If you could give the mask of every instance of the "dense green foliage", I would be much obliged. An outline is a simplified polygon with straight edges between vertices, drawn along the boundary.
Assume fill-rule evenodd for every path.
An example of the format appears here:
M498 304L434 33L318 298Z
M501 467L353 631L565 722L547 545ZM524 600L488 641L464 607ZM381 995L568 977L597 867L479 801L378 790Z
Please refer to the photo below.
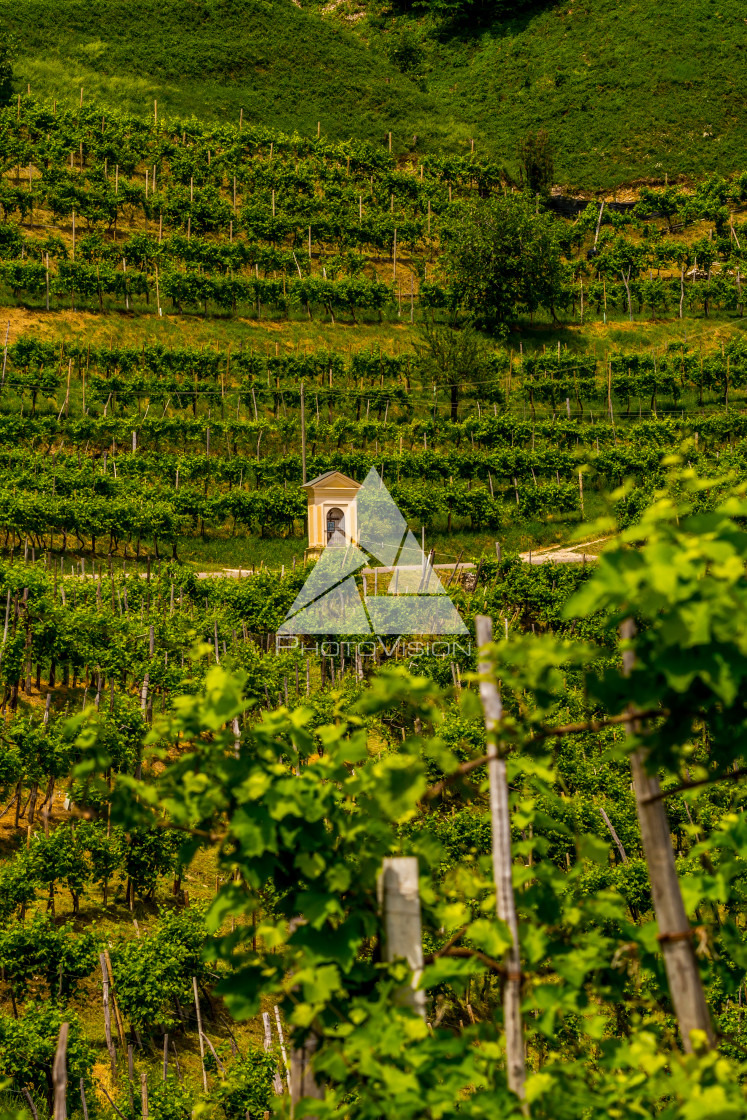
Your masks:
M94 933L56 925L39 909L61 907L61 887L72 894L73 922L85 919L103 889L111 904L172 900L148 933L117 938L110 951L118 1008L143 1037L190 1030L185 1014L194 982L213 988L239 1020L276 1001L297 1041L312 1029L318 1040L315 1068L327 1094L321 1115L430 1117L447 1114L458 1096L467 1115L521 1114L506 1087L501 1054L501 959L508 945L506 927L494 917L481 712L468 676L475 655L462 654L462 689L451 693L448 663L432 656L376 674L373 664L298 696L291 655L265 654L236 638L245 618L258 627L273 580L198 582L174 567L144 580L63 583L22 563L6 568L5 583L29 587L28 614L45 618L46 646L25 645L36 656L84 663L97 689L98 710L44 724L19 713L6 724L3 795L28 786L31 800L58 774L89 820L38 831L2 869L3 925L0 948L6 983L21 1017L0 1025L13 1046L21 1029L41 1033L34 1002L41 994L64 1006L95 969L101 944ZM528 566L511 558L483 563L475 591L454 598L471 627L475 612L489 612L509 635L492 650L507 712L500 732L508 757L532 1116L576 1120L580 1101L593 1117L640 1114L691 1120L695 1104L726 1120L742 1110L743 1025L737 1009L744 978L742 789L738 784L743 716L745 504L727 485L702 487L691 470L668 476L663 463L657 476L669 486L602 557L598 570ZM634 816L628 755L642 741L662 776L686 907L698 925L702 976L724 1055L674 1056L672 1010L661 968L645 858ZM429 1030L397 1001L407 970L381 962L375 882L381 859L390 854L416 854L420 863ZM252 1050L233 1059L224 1051L210 1098L229 1119L267 1106L277 1057ZM208 914L208 937L198 908L183 909L180 883L202 846L217 852L220 888ZM138 673L145 673L170 707L148 733L143 754ZM615 627L633 604L640 631L632 676L621 675ZM172 1120L197 1092L170 1079L154 1090L153 1115ZM604 719L631 704L651 714L638 740ZM161 656L190 633L210 638L184 666ZM0 1048L1 1070L40 1095L45 1085ZM104 676L118 676L118 642L137 687L118 682L110 710ZM265 625L276 625L300 580L292 573ZM59 643L70 610L69 632L87 636L64 652ZM280 695L274 712L265 685L274 673ZM10 681L19 668L6 649L2 668ZM40 1043L39 1070L52 1060L48 1041ZM457 778L463 763L473 771L469 783Z
M599 209L591 203L570 223L545 208L552 143L541 133L524 138L524 193L515 190L501 165L473 154L459 158L423 157L402 163L382 147L352 140L339 144L237 124L210 129L194 121L154 119L151 124L92 106L64 112L27 96L0 114L3 174L0 183L0 280L9 300L39 309L154 311L225 318L348 319L352 322L470 315L480 324L504 330L538 314L573 323L643 315L742 317L747 222L739 221L747 198L747 174L707 177L692 191L642 189L638 203Z
M590 0L580 9L510 0L420 0L391 7L229 1L67 5L64 18L44 0L0 4L20 59L13 78L0 52L0 297L13 311L0 345L0 1090L37 1120L53 1114L53 1056L67 1022L67 1114L73 1120L256 1120L288 1114L326 1119L739 1120L747 1110L745 697L747 693L747 348L739 335L747 257L747 173L736 147L741 126L721 114L741 50L741 14L695 0L678 42L665 33L672 13ZM304 555L307 479L334 467L361 481L372 467L441 567L441 604L460 613L466 638L318 636L298 643L278 631L314 569ZM393 955L381 864L394 855L416 863L423 961ZM674 182L685 140L657 136L643 145L634 91L658 80L654 127L676 106L700 128L703 43L709 48L708 149L687 137L690 189ZM642 186L635 200L561 214L552 180L583 172L587 187L652 168L665 186ZM345 586L365 601L397 591L397 578L381 568L356 572ZM671 345L642 348L633 320L669 315ZM301 1045L322 1099L290 1105ZM557 564L536 543L573 536L584 539ZM183 560L214 550L232 568L210 574ZM535 323L561 318L566 332L542 346ZM717 21L727 67L701 29ZM495 642L476 650L488 614ZM594 351L573 341L590 322ZM598 134L614 155L600 171Z
M465 152L474 138L478 149L519 175L518 143L531 131L546 128L556 150L556 181L587 189L613 186L632 179L733 171L743 164L744 136L739 116L732 113L744 44L742 7L734 0L716 6L709 0L692 0L685 20L671 4L589 0L579 5L440 2L394 17L378 4L366 5L363 19L352 19L347 4L322 14L322 4L257 3L190 5L141 0L127 12L108 0L66 5L62 24L56 7L45 0L3 0L0 23L12 29L19 42L15 87L77 105L81 88L110 106L148 115L156 98L161 112L235 121L242 106L247 119L313 136L320 120L325 133L336 138L360 137L383 144L392 130L396 152L408 150L415 134L419 151Z
M534 1117L641 1115L691 1118L695 1102L725 1119L744 1109L738 1065L709 1055L698 1040L690 1060L675 1059L667 1032L675 1028L657 956L656 932L626 776L630 749L643 742L669 790L686 909L700 922L702 976L728 1052L742 1057L742 1031L731 1010L744 976L744 834L741 789L730 785L743 716L745 503L734 496L710 515L688 514L690 504L662 492L640 527L625 534L565 609L566 620L591 622L586 642L527 634L497 644L492 654L504 687L505 718L501 731L509 767L529 1068L527 1094ZM138 786L127 779L115 788L115 815L129 827L143 827L152 805L189 833L184 858L215 836L225 880L207 920L217 934L229 915L244 921L211 943L209 953L229 972L220 989L237 1017L256 1015L262 997L282 1000L298 1039L312 1032L318 1041L314 1066L326 1092L317 1114L360 1117L444 1115L459 1097L466 1115L521 1115L506 1088L500 1053L500 961L508 945L506 926L495 919L483 788L452 781L465 757L480 762L484 743L474 693L466 689L455 708L427 676L383 673L333 723L317 726L312 709L301 708L248 724L237 752L231 722L245 710L242 681L214 668L201 695L185 700L151 733L154 763L177 738L185 747L179 759ZM430 1030L397 1000L408 973L400 961L386 966L374 947L381 935L375 885L382 858L393 853L416 854L420 865ZM595 740L583 719L550 747L546 731L588 712L600 720L629 703L656 716L635 736L616 733L612 724ZM624 676L616 652L616 625L633 598L641 635L635 644L636 669ZM706 784L695 822L678 782ZM371 751L371 721L392 729L390 749ZM481 1012L475 1026L456 1025L471 997ZM672 479L673 493L692 488L688 473ZM610 854L609 821L614 821L617 856Z
M537 213L530 199L522 195L509 195L473 205L446 242L444 268L459 303L481 326L491 329L502 327L517 317L519 310L532 313L542 306L556 318L556 305L562 297L563 277L558 227L549 217Z
M10 102L12 94L13 80L13 73L10 46L6 32L0 32L0 107Z
M398 145L417 132L432 144L466 135L465 127L446 116L440 121L435 102L380 54L371 52L349 31L332 26L288 2L272 3L261 0L213 0L196 8L184 0L138 0L126 10L114 0L67 3L63 22L55 5L47 0L24 0L23 4L7 3L0 8L0 24L11 29L19 42L18 79L45 96L77 104L82 85L85 99L100 98L110 107L147 115L158 100L159 113L236 123L242 110L246 122L314 135L320 120L325 134L341 139L352 137L383 143L390 129L398 133Z

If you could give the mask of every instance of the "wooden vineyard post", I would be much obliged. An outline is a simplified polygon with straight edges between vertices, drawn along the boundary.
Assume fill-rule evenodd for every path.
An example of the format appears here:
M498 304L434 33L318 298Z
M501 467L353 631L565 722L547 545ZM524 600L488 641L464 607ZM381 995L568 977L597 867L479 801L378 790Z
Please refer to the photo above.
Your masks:
M583 488L583 477L582 472L579 471L578 475L579 481L579 490L580 508L582 520L584 517L584 511Z
M306 436L305 413L305 399L304 382L302 378L300 385L300 409L301 431L302 472L302 481L305 486L307 480L306 461Z
M8 352L8 344L10 329L10 320L7 325L5 339L3 355L2 374L0 381L0 388L4 386Z
M264 1030L264 1048L266 1052L272 1048L272 1033L270 1016L268 1012L263 1012L262 1015ZM283 1082L277 1067L273 1079L273 1087L276 1094L283 1095Z
M498 917L507 924L512 937L512 945L506 957L507 973L504 990L504 1027L506 1039L507 1078L509 1087L523 1102L525 1094L525 1058L520 1004L521 992L521 973L517 918L512 882L510 816L505 758L499 753L498 734L502 716L502 703L494 677L492 664L484 653L478 654L479 688L486 729L494 877ZM481 651L492 642L492 619L478 614L475 620L477 648Z
M141 1111L142 1120L148 1120L148 1104L147 1081L147 1076L145 1072L141 1072L141 1101L142 1113Z
M206 1094L208 1091L208 1085L205 1064L204 1043L202 1029L202 1024L197 983L196 977L192 977L192 982L198 1029L203 1087Z
M29 1091L27 1087L24 1086L22 1090L30 1109L33 1120L39 1120L38 1112Z
M422 934L418 874L418 862L416 857L391 857L385 859L377 883L378 898L383 920L383 953L385 962L404 959L412 970L412 982L400 990L399 1003L408 1006L424 1019L426 1012L426 993L416 988L423 968Z
M655 913L659 931L657 940L661 946L673 1005L685 1052L693 1052L692 1031L703 1033L709 1050L716 1046L715 1038L695 955L692 930L685 909L675 864L669 825L657 777L649 773L646 766L647 752L639 747L630 757L637 811L645 859L648 867ZM623 676L629 676L632 670L635 654L631 647L623 651ZM621 626L620 632L622 640L631 640L636 632L634 620L626 619ZM629 735L637 734L638 724L632 707L626 728Z
M275 1004L274 1012L283 1063L286 1073L286 1077L289 1094L291 1091L291 1072L288 1066L288 1061L283 1032L279 1011L279 1007Z
M160 303L159 278L157 265L156 264L155 269L156 294L158 313L159 317L162 317L162 309Z
M61 1023L58 1042L53 1065L54 1109L54 1120L66 1120L67 1058L68 1022Z
M176 1069L179 1082L183 1082L183 1079L180 1067L176 1045L173 1039L171 1044L173 1049Z
M106 968L106 975L108 978L108 986L107 990L111 993L118 1033L122 1050L126 1052L126 1046L124 1029L114 989L113 977L110 959L108 949L105 949L102 955Z
M599 805L599 811L610 833L620 855L623 864L628 864L628 858L624 847L606 811Z
M292 1107L305 1097L320 1100L324 1099L323 1089L316 1083L311 1065L311 1061L317 1045L317 1038L312 1032L304 1043L303 1047L293 1051L291 1055L290 1090ZM313 1114L306 1113L310 1120L315 1120Z
M286 1078L291 1101L291 1115L293 1115L295 1105L304 1097L318 1100L324 1099L324 1090L316 1083L311 1063L318 1044L317 1036L311 1031L300 1048L292 1050L289 1068L278 1005L275 1005L274 1011L283 1062L286 1067ZM299 924L303 923L303 918L296 918L291 921L291 932ZM309 1120L317 1120L313 1114L308 1113Z

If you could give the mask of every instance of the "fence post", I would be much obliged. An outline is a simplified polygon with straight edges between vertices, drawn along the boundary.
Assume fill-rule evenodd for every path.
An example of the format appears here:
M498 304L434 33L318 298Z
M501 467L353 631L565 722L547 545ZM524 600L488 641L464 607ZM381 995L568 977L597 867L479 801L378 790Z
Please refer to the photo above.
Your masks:
M317 1036L310 1032L301 1048L294 1049L291 1054L290 1089L292 1106L298 1103L303 1097L320 1100L324 1099L324 1091L315 1081L311 1062L317 1046ZM307 1120L315 1120L312 1114Z
M426 1014L426 992L416 989L423 967L422 934L418 876L418 862L416 857L392 857L384 859L382 870L377 882L378 897L383 919L383 957L388 962L403 958L413 971L412 982L400 990L399 1000L402 1005L408 1006L424 1019Z
M692 1052L691 1031L703 1032L709 1049L715 1048L716 1042L693 946L693 933L685 909L675 864L669 824L660 789L658 778L647 771L645 750L639 748L630 756L635 797L644 853L650 877L654 909L659 930L658 940L662 950L673 1005L685 1052ZM630 676L634 661L634 651L630 648L623 651L623 676ZM620 627L621 638L631 640L636 632L634 620L626 619ZM635 735L638 729L633 710L626 727L628 735Z
M283 1060L286 1065L286 1073L289 1093L291 1097L291 1115L293 1115L294 1107L303 1097L320 1100L324 1099L324 1089L316 1083L311 1063L318 1044L317 1038L313 1031L309 1033L301 1047L292 1050L289 1071L287 1065L287 1060L282 1026L278 1006L274 1006L274 1011ZM306 920L299 916L292 919L290 923L291 933ZM317 1120L311 1113L308 1120Z
M108 979L108 990L111 995L120 1042L123 1052L127 1050L125 1039L124 1029L115 990L110 958L108 949L104 949L103 955Z
M61 1024L58 1042L53 1065L54 1107L54 1120L66 1120L67 1113L66 1108L67 1066L66 1052L69 1026L66 1022Z
M79 1081L81 1101L84 1118L84 1120L89 1120L86 1096L85 1091L85 1082L82 1076Z
M204 1046L201 1015L196 977L192 977L193 986L193 990L196 1013L198 1028L203 1086L206 1094L208 1091L208 1087L207 1076L205 1067Z
M147 1076L145 1072L141 1072L141 1112L142 1120L148 1120L149 1113L148 1104L147 1081Z
M111 1062L112 1070L112 1078L114 1079L116 1075L116 1060L114 1046L111 1031L111 1021L109 1001L109 982L107 973L105 956L102 952L99 959L102 973L103 997L103 1005L104 1019L106 1043Z
M496 890L497 916L507 924L512 937L512 945L506 956L507 975L504 991L504 1026L506 1038L507 1073L508 1086L523 1101L525 1093L525 1058L520 1003L521 973L517 918L512 884L510 818L505 759L498 754L498 731L502 715L502 706L491 663L483 653L478 653L479 688L486 729L494 879ZM492 618L480 615L475 618L476 639L479 651L492 642Z
M24 1086L22 1091L28 1104L34 1120L39 1120L38 1112L28 1089L28 1088Z
M270 1016L268 1012L262 1012L264 1031L264 1048L266 1052L272 1048L272 1036ZM284 1090L283 1087L283 1082L277 1067L273 1079L273 1087L276 1095L282 1095Z
M283 1030L279 1012L279 1008L276 1004L274 1007L274 1013L283 1064L285 1071L288 1091L291 1092L291 1073L288 1061Z

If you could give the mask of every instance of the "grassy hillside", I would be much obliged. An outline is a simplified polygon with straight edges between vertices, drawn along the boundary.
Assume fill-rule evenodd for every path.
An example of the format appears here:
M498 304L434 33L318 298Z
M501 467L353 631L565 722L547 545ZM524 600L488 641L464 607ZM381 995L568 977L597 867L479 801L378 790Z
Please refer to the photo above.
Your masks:
M59 99L77 100L81 84L89 97L147 114L156 96L162 113L194 114L211 119L235 119L242 107L247 118L290 131L315 132L318 120L330 137L358 136L382 143L391 129L398 151L406 150L417 133L419 150L466 151L473 136L480 151L516 170L517 140L529 130L546 126L557 145L556 178L567 187L608 188L641 178L661 178L743 168L746 158L745 92L739 80L745 68L747 25L739 0L691 0L686 9L657 0L565 0L476 32L451 30L357 5L355 0L300 8L289 0L267 3L257 0L143 0L68 0L62 5L46 0L0 0L0 19L17 38L16 87ZM405 74L390 59L404 28L416 47Z
M7 25L16 38L16 87L42 96L77 102L81 85L87 98L138 113L149 114L157 97L161 114L195 115L208 120L236 120L242 107L245 119L290 131L315 134L319 120L325 133L336 138L353 136L383 143L390 129L400 142L427 131L432 142L453 143L461 133L448 114L439 113L432 99L347 30L322 22L316 14L304 12L290 1L266 3L261 0L135 0L67 0L62 5L45 0L1 0L0 25Z
M735 0L692 0L684 7L658 0L567 0L522 19L497 25L477 39L452 40L433 48L430 86L450 112L472 117L485 146L513 161L517 139L529 129L546 126L557 144L556 174L559 181L591 188L605 187L640 177L661 178L743 168L747 162L745 91L741 77L747 63L747 24L744 5Z

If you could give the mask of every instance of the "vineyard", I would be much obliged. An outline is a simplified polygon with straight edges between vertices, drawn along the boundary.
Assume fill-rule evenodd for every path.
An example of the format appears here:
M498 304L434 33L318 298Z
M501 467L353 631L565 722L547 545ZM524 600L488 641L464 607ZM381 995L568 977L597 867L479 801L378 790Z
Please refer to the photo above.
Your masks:
M438 251L475 199L507 186L505 169L475 156L431 157L402 165L386 148L284 135L242 124L211 130L191 122L159 124L157 103L150 124L83 106L76 113L18 96L17 106L0 111L4 174L0 188L0 278L10 298L50 309L189 311L209 315L348 317L394 315L414 320L415 310L458 310L466 287L439 277ZM590 203L574 222L558 223L551 240L566 260L547 307L569 312L574 320L640 315L742 312L743 241L747 248L747 222L738 219L747 199L747 171L728 180L713 175L690 194L676 188L644 189L636 206L601 209ZM548 296L545 287L530 283L518 310L535 311Z
M382 145L282 134L239 120L219 128L158 117L140 121L84 102L74 110L21 94L0 112L0 629L0 1091L7 1114L37 1120L169 1120L198 1115L222 1120L489 1117L731 1119L746 1114L744 732L747 474L747 343L742 332L747 172L682 187L642 188L630 205L589 203L564 218L550 198L518 194L501 166L471 155L404 158ZM327 634L285 643L277 634L316 570L307 550L307 481L334 469L361 483L374 467L470 634L451 643ZM502 252L491 295L507 312L489 323L477 304L488 267L459 268L460 248L491 206L539 253L515 284L511 254ZM385 564L357 569L352 585L366 596L397 591ZM558 545L573 546L577 563L552 563Z

